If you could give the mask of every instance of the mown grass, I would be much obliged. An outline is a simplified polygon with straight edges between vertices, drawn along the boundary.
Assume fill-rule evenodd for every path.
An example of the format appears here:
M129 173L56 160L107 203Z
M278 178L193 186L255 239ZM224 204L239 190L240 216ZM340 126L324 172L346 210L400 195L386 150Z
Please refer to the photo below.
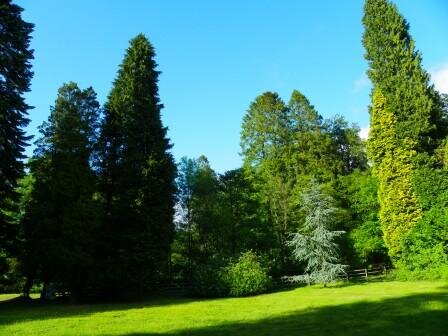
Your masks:
M173 299L156 299L138 303L73 305L56 303L52 304L0 302L0 335L124 335L128 336L159 335L185 336L250 335L392 335L448 335L448 284L443 282L377 282L324 288L318 286L297 288L292 290L246 298L234 298L207 300Z

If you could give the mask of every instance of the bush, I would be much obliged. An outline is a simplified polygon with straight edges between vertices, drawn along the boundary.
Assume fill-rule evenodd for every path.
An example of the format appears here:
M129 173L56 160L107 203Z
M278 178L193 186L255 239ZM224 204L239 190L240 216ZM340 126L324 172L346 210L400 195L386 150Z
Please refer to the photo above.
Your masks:
M267 274L266 269L260 264L258 256L253 251L249 251L242 254L236 262L229 264L226 268L225 280L229 289L229 294L232 296L243 296L254 295L266 292L270 284L270 278Z
M398 270L396 276L399 279L444 279L448 278L448 172L443 170L439 170L427 168L422 168L415 173L414 178L415 189L424 212L422 217L403 239L401 259L396 263Z
M223 268L214 263L208 263L210 264L201 265L196 267L193 274L193 288L192 286L193 295L199 297L222 297L228 295L228 287L225 280L224 281L225 276Z
M444 266L430 267L424 270L410 270L403 267L394 270L386 277L390 280L406 281L427 280L443 280L448 281L448 265L442 265Z
M20 266L16 258L0 258L0 293L20 293L23 288L25 283L25 279L22 275L20 271Z

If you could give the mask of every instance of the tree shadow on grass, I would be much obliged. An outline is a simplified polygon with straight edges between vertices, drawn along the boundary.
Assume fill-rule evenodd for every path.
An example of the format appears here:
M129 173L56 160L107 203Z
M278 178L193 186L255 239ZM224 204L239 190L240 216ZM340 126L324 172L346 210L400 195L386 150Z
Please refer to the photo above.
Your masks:
M411 336L448 336L448 291L437 293L421 294L372 302L360 302L349 304L323 307L293 312L289 314L255 321L228 323L212 326L182 330L165 333L132 333L121 334L121 336L154 336L158 335L175 336L226 336L230 335L247 336L271 336L280 335L284 336L295 335L318 336L326 335L343 336L379 335L384 336L396 335Z
M183 297L155 297L150 299L130 301L126 302L120 301L98 302L77 304L70 304L68 299L60 299L50 302L43 302L38 299L25 299L19 297L7 300L0 301L0 326L28 321L39 320L55 319L67 317L85 317L97 313L155 307L161 307L173 305L177 306L194 302L210 300L215 299L202 299Z
M369 335L439 336L448 335L448 287L441 287L437 293L419 294L383 299L375 301L359 301L354 303L320 307L294 311L264 319L230 322L203 327L198 327L161 333L155 333L150 330L137 333L132 331L119 335L124 336L154 336L158 335L177 336L220 336L229 335L254 336L325 335L346 336ZM57 319L65 317L83 317L102 312L173 305L177 306L198 301L190 299L162 299L147 302L112 304L78 305L46 304L33 303L29 304L8 302L0 304L0 326L24 321L48 319L55 319L54 324L58 323ZM220 303L228 299L219 299ZM216 300L206 300L211 302Z
M69 298L58 299L51 302L44 302L38 299L25 299L19 296L8 300L0 301L0 326L28 321L39 320L55 319L67 317L85 317L97 313L155 307L164 307L174 305L178 307L182 305L197 302L208 302L212 303L218 301L222 303L226 300L232 300L232 297L220 298L201 298L185 295L165 295L161 294L150 298L130 301L108 301L104 302L100 301L87 303L70 304ZM276 289L268 293L269 294L292 291L296 290L300 286L292 286L287 288Z

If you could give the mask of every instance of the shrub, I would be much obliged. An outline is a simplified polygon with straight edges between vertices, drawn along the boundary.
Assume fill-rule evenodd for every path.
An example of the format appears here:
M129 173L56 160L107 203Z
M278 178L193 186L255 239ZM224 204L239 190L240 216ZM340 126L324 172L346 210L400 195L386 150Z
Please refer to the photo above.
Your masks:
M214 263L207 263L209 264L200 265L195 268L193 275L193 288L192 286L193 295L199 297L222 297L228 295L228 287L226 281L224 280L225 276L223 268Z
M229 289L229 294L232 296L246 296L259 294L267 291L271 282L265 268L261 264L257 255L253 251L249 251L242 254L237 261L229 264L226 268L225 280Z
M25 282L25 278L22 275L18 261L14 258L0 258L0 293L20 293L22 290Z

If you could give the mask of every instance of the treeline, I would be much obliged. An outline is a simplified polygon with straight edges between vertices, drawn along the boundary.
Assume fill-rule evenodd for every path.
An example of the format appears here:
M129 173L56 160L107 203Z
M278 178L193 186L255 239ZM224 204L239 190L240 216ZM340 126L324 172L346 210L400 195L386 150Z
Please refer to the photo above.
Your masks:
M421 56L414 48L408 25L395 6L386 0L367 0L365 5L363 42L369 67L368 75L372 82L371 129L367 143L359 137L359 128L339 116L325 120L302 93L294 90L286 103L274 92L264 92L251 103L243 119L241 135L243 167L220 174L214 171L206 157L184 158L176 165L170 152L171 144L160 118L161 104L158 93L158 72L153 46L142 33L131 40L106 102L102 107L93 88L80 89L74 82L65 83L59 90L48 119L40 128L35 150L25 169L23 151L29 139L24 133L29 106L22 100L32 78L29 43L33 26L20 18L21 8L8 1L0 6L1 32L0 73L1 107L0 256L1 286L6 290L21 290L28 296L33 284L51 285L70 292L75 300L89 295L114 296L136 295L156 290L167 283L178 282L190 284L197 295L244 295L266 291L272 278L303 276L317 282L330 281L346 268L380 263L393 264L402 276L425 277L448 277L447 174L448 98L435 90L421 66Z
M70 292L75 300L87 295L118 296L142 293L167 279L171 243L174 236L173 218L175 201L175 181L176 167L170 151L171 145L166 135L167 129L162 125L160 113L162 106L158 93L158 71L153 47L144 35L140 34L131 41L105 104L102 108L92 88L82 89L72 82L64 84L59 90L48 120L40 126L34 154L28 161L26 175L23 165L23 149L28 139L21 129L27 122L25 115L29 107L23 101L21 94L27 91L31 78L29 41L33 26L20 19L21 8L8 1L0 7L2 39L1 60L9 68L2 68L2 116L2 129L12 133L2 133L2 184L2 244L1 249L2 285L15 287L28 296L34 284L43 284L45 294L57 289Z

